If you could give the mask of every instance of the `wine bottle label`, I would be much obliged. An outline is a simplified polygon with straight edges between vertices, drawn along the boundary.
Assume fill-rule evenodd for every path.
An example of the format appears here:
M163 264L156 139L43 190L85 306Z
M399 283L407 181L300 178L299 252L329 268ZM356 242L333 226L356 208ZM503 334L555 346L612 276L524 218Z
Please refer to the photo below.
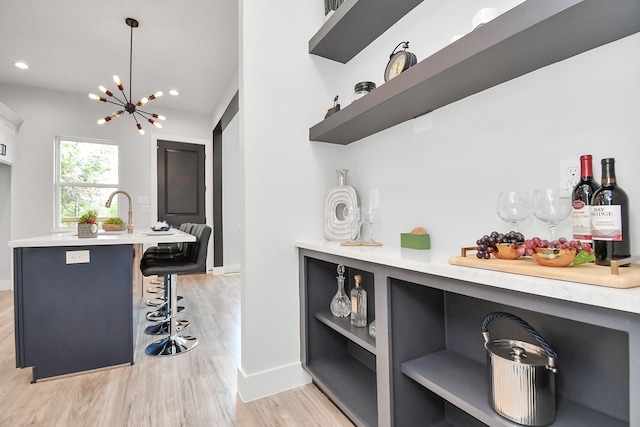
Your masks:
M590 242L592 238L592 234L591 227L592 229L590 210L590 206L579 200L575 200L572 204L573 239L586 243Z
M591 206L591 219L592 239L597 240L622 241L622 228L621 205L600 205L598 206Z

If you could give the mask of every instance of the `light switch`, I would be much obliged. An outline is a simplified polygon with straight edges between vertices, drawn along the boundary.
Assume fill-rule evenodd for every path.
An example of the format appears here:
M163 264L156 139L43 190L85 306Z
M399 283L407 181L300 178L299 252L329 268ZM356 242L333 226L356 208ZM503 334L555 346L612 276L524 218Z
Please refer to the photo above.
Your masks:
M79 250L77 251L66 251L66 264L90 263L90 250Z

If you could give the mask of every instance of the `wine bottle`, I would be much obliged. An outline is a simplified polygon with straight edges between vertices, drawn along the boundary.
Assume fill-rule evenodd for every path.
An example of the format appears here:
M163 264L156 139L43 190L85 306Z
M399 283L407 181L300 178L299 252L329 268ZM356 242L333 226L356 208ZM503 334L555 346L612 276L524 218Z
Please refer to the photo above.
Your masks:
M615 173L615 160L611 158L606 158L601 160L602 170L602 186L594 194L591 201L591 215L592 233L594 252L596 259L595 263L599 265L610 265L612 260L627 258L631 256L630 245L628 196L617 184Z
M355 287L351 291L351 314L350 321L351 325L358 327L367 327L367 293L361 285L361 275L357 275L354 277L355 281Z
M599 187L599 184L593 179L592 160L592 156L588 154L580 156L580 180L577 185L573 188L572 195L572 214L573 236L573 240L579 240L584 243L592 243L591 223L590 214L592 196Z

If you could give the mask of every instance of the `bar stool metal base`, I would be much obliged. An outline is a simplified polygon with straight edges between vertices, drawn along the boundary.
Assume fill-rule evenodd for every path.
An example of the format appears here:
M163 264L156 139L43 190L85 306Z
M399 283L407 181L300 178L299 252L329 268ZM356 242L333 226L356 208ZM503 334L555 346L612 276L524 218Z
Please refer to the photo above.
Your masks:
M163 293L165 292L164 287L153 287L147 289L147 292L153 294Z
M147 355L158 356L169 356L184 353L194 348L198 343L197 337L189 336L178 336L176 334L173 338L170 336L155 342L147 346L145 351Z
M145 333L149 335L155 335L166 334L170 333L170 321L163 321L165 322L160 322L153 325L149 326L145 329ZM176 332L181 332L190 326L190 321L186 320L176 320Z
M153 298L155 299L150 299L145 301L145 305L151 307L158 307L163 305L167 302L164 298ZM183 299L185 297L178 295L177 300L179 301Z
M146 315L146 320L153 322L161 322L170 321L171 316L166 309L164 305L157 310L152 312L148 312ZM178 306L176 313L181 313L185 308L184 306Z

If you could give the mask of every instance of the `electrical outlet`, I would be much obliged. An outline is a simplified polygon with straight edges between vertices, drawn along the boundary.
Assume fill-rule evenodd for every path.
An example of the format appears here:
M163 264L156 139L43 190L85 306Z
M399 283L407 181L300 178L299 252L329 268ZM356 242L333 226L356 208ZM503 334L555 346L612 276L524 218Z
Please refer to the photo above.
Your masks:
M78 250L76 251L66 251L66 264L70 264L89 263L90 261L90 250Z
M575 164L575 161L571 160L565 160L560 163L560 186L568 189L571 191L577 185L580 180L580 170L579 166Z

